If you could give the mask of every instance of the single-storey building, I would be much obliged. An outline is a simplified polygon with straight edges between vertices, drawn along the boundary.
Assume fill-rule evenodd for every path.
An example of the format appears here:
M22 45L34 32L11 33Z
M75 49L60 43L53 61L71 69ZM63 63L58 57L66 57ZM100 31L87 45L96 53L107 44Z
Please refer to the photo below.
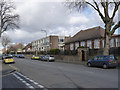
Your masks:
M102 27L98 26L98 27L91 28L86 30L82 30L75 35L71 38L65 42L65 50L72 50L70 51L74 50L78 50L76 49L81 46L85 47L89 47L89 49L100 49L104 48L104 35L105 31ZM112 48L116 48L120 47L120 34L114 34L111 39L110 43L110 47Z

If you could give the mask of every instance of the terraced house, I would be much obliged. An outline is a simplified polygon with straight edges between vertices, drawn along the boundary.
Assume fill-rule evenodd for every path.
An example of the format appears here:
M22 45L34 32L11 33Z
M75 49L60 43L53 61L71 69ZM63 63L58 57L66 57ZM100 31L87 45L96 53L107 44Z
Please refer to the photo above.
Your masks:
M65 49L68 50L72 50L70 51L74 50L78 50L76 49L81 46L85 47L89 47L91 49L102 49L104 46L104 35L105 31L102 27L98 26L98 27L91 28L86 30L82 30L75 35L70 39L67 41L66 41L65 45ZM114 34L111 39L110 43L110 47L112 48L116 48L120 47L120 34Z
M33 41L32 44L32 51L37 51L35 50L40 51L47 51L51 49L59 49L63 51L64 51L65 41L70 37L62 36L47 36L49 37L42 38L38 40Z

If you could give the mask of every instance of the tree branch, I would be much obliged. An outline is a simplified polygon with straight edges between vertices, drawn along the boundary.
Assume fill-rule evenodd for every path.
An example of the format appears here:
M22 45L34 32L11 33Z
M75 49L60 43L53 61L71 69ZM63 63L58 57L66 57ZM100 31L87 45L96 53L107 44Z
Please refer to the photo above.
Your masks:
M112 17L110 18L113 19L115 15L118 10L120 3L120 2L114 2L115 6Z
M97 10L96 10L100 16L104 23L105 23L105 18L101 12L97 3L95 0L93 0L93 1L96 6Z
M98 9L92 4L88 2L85 2L92 7L96 10Z
M120 20L113 28L111 32L111 35L113 35L116 29L118 29L120 26Z

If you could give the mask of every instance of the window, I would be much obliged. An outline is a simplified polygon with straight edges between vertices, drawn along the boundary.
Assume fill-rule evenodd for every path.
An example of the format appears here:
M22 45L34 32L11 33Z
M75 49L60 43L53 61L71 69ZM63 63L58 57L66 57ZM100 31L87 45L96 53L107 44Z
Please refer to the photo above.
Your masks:
M85 42L83 42L85 41L81 42L81 46L85 46Z
M94 48L100 48L100 41L101 40L98 39L94 40Z
M116 38L116 47L120 47L120 38Z
M93 58L93 60L97 60L99 58L97 56Z
M98 56L98 60L104 60L103 56Z
M76 50L79 46L79 42L76 42L75 44L75 48Z
M108 56L104 56L104 60L108 60Z
M74 48L74 46L72 42L70 45L70 50L73 50Z
M92 46L91 40L88 40L87 43L87 48L88 46L91 50Z
M59 42L64 42L64 39L59 39Z
M114 43L114 39L111 39L110 42L110 47L114 47L115 46Z

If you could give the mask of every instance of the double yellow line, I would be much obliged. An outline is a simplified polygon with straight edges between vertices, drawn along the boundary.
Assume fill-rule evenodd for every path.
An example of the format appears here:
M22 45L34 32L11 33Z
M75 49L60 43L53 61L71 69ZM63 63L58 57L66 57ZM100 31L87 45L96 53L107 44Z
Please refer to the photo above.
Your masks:
M10 67L14 70L9 73L4 75L1 76L3 77L8 76L14 73L19 72L19 69L14 66L13 66L9 64L9 68Z

